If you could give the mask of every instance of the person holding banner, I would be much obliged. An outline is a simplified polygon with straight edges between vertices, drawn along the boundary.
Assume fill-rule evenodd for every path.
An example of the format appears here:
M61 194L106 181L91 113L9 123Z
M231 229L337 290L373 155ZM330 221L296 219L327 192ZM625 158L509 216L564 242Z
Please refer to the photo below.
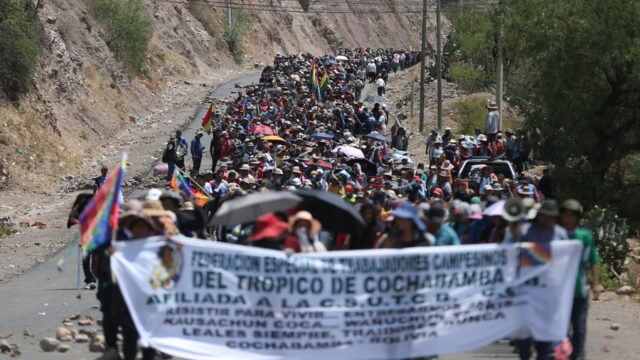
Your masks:
M418 208L408 202L404 202L396 209L390 215L393 219L387 232L378 240L377 248L404 248L422 246L431 246L436 240L428 241L426 235L426 226L420 218Z
M587 317L589 297L589 289L592 290L594 300L598 300L602 288L599 282L599 273L597 264L602 260L596 249L593 237L589 231L578 227L583 210L581 205L577 200L569 199L562 203L561 210L561 218L562 224L567 231L570 239L580 240L583 246L582 254L578 270L578 274L571 316L570 331L570 337L573 348L570 358L572 360L585 359L584 349L586 334ZM591 285L589 287L588 274L590 274Z

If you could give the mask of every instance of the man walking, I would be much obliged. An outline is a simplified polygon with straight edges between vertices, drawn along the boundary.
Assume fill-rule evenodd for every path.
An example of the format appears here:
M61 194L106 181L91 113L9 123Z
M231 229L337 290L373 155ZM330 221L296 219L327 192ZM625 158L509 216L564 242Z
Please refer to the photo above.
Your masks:
M194 138L191 142L191 153L193 164L192 171L197 174L200 170L204 147L200 140L204 133L200 130L198 130Z
M563 202L561 208L561 218L562 224L567 231L569 238L581 241L583 247L582 254L577 275L577 280L572 310L570 327L571 331L571 340L573 348L570 358L572 360L578 360L585 359L584 344L585 346L587 314L589 303L589 288L592 292L593 299L597 300L602 289L599 283L599 270L597 265L601 259L596 249L593 237L589 231L578 227L582 213L582 205L576 200L570 199ZM589 280L589 274L592 276Z
M376 81L378 97L384 95L385 91L385 86L386 84L381 75Z

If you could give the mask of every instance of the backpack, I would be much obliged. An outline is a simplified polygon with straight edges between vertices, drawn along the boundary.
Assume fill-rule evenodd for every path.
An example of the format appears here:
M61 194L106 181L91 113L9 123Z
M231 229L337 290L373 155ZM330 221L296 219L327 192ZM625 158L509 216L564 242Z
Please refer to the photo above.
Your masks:
M162 155L161 161L164 163L168 163L169 159L170 161L171 153L171 146L169 145L167 145Z

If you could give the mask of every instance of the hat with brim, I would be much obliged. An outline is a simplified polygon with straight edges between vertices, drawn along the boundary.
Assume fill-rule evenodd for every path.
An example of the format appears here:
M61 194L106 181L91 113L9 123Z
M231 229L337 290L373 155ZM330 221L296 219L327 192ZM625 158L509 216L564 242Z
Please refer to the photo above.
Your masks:
M160 200L166 199L170 199L175 201L179 204L182 204L183 200L181 196L178 192L171 190L163 190L160 196ZM143 210L145 208L146 202L143 206Z
M135 212L129 212L121 215L118 221L119 222L119 226L124 227L129 227L137 221L142 221L146 223L150 227L155 230L159 230L158 225L153 219L153 217L141 211Z
M241 182L251 185L257 184L256 183L256 181L254 177L252 176L248 176L243 178L242 178Z
M420 231L425 231L426 227L424 223L419 216L419 209L407 202L404 202L403 204L393 211L390 215L396 218L407 219L411 219Z
M584 212L582 206L579 201L578 201L574 199L568 199L563 202L561 206L561 210L569 210L574 212L580 215Z
M560 215L558 203L554 200L544 200L540 205L540 207L537 213L540 214L548 216L556 217Z
M454 167L449 160L447 160L442 164L441 169L441 170L445 170L449 171L454 169ZM444 176L448 176L448 173L447 175Z
M146 200L142 207L141 213L148 216L153 217L157 217L170 216L175 222L175 215L173 212L165 210L162 204L159 200Z
M293 233L293 229L296 223L300 221L309 221L311 228L307 230L311 236L319 232L322 228L322 227L319 221L313 218L313 216L307 211L303 210L290 217L288 223L288 230Z
M267 238L271 238L275 239L280 237L288 228L288 223L282 221L274 214L270 213L259 217L256 223L256 230L251 238L252 241L258 241Z
M479 204L472 204L470 205L471 215L468 216L468 219L475 220L480 220L484 217L483 216L482 210Z

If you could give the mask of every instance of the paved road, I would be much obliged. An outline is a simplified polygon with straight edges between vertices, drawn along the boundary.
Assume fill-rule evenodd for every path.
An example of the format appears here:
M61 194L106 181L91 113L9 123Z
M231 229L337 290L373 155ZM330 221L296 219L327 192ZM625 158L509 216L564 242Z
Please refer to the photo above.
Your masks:
M77 259L75 248L72 244L67 250L62 251L55 256L36 266L24 274L0 285L0 331L10 330L14 335L6 340L12 343L18 344L22 351L21 359L45 359L49 360L66 359L95 359L100 354L90 353L86 344L71 344L71 349L67 354L55 353L43 354L38 345L39 340L46 336L55 337L55 329L62 324L63 319L75 313L90 315L95 319L101 318L97 305L94 291L81 291L81 297L77 298L78 293L75 288ZM496 344L472 353L442 356L441 359L452 360L491 359L513 359L511 349L503 344ZM229 99L236 90L235 84L247 85L258 81L259 75L253 75L221 85L211 95L220 99ZM209 105L205 103L197 112L194 120L183 132L183 136L188 140L192 139ZM57 261L65 257L67 263L63 272L57 271ZM74 230L63 229L57 236L73 236ZM201 168L206 169L210 164L211 158L205 157ZM203 143L208 147L211 136L205 136ZM26 328L32 333L31 337L22 335ZM7 357L0 354L0 359ZM100 328L96 324L92 328Z

